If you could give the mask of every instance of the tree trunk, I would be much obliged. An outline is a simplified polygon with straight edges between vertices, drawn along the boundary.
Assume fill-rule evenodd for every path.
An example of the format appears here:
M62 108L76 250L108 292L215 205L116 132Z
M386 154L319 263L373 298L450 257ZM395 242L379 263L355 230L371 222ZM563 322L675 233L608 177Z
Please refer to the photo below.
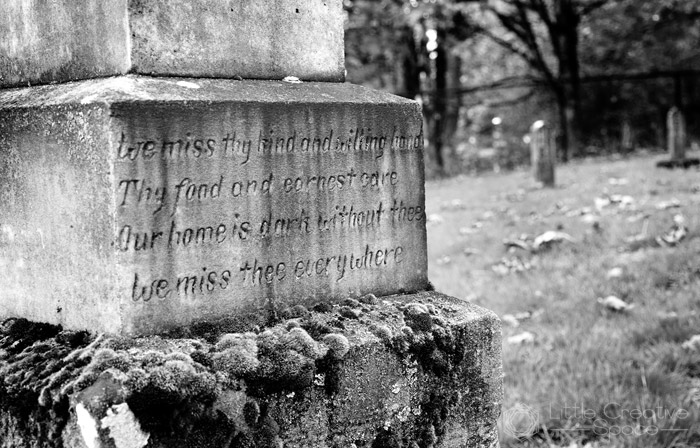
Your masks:
M414 36L414 29L409 26L405 26L400 29L400 46L402 53L397 68L400 72L397 77L399 84L397 90L398 95L414 100L420 93L420 72L418 50Z
M557 90L556 95L557 100L558 122L558 133L556 140L558 144L558 149L562 162L566 163L570 159L569 132L570 129L569 124L569 119L567 116L567 101L565 89L563 87Z
M557 21L560 32L558 39L559 55L559 78L563 92L563 97L559 103L559 107L564 107L566 136L564 150L567 159L580 155L581 151L580 113L581 95L580 67L578 49L578 31L580 19L572 0L555 1Z
M462 101L462 95L450 95L445 100L445 113L443 123L442 136L443 146L443 159L453 160L456 156L456 136L458 128L460 112ZM447 51L447 65L446 88L450 91L457 91L461 85L460 79L462 66L460 57L455 51Z
M434 92L432 104L432 121L431 138L434 149L435 162L440 172L444 172L444 151L445 143L444 138L445 118L447 114L446 106L447 104L446 94L448 61L447 63L446 33L443 27L439 27L437 31L437 36L438 46L436 50L436 57L434 60Z

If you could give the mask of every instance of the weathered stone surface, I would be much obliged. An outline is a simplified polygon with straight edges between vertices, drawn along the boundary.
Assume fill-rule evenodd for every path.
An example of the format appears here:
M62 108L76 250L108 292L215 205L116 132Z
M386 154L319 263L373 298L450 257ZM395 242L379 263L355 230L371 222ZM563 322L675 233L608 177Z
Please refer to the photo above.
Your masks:
M133 71L143 74L224 77L236 76L259 79L281 79L288 75L311 81L344 81L343 13L341 0L316 0L303 2L286 0L129 0L129 9L133 48L132 53Z
M114 0L110 1L88 0L77 2L70 0L10 0L0 2L0 87L34 84L111 75L128 72L130 66L127 0Z
M330 84L150 78L132 76L0 92L0 269L4 275L0 294L0 316L17 316L77 329L143 334L158 332L195 321L234 314L256 316L257 311L278 304L309 304L323 297L333 301L370 293L381 295L422 290L427 287L421 120L419 107L413 102L348 84Z
M289 75L311 81L342 81L344 77L343 21L342 4L340 0L297 2L286 0L245 1L237 0L128 0L75 2L71 0L13 1L0 2L0 87L59 82L130 73L182 76L267 79L281 79Z
M324 312L307 311L304 317L272 321L253 332L231 334L216 324L183 330L185 338L162 338L118 339L66 331L21 320L10 320L0 327L0 415L0 437L7 447L99 447L175 447L351 447L497 447L496 424L502 398L502 383L500 322L492 312L433 292L413 295L388 297L374 304L335 305ZM344 319L340 311L343 306L355 306L360 312L359 319Z

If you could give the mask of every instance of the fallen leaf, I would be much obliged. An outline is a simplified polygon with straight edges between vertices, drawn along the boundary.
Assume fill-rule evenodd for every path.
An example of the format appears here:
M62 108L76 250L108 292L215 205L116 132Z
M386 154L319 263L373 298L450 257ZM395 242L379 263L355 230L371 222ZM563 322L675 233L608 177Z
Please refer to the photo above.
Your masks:
M534 319L538 317L544 313L544 309L541 308L534 311L526 311L517 313L513 316L517 319L520 320Z
M441 215L435 214L429 214L426 220L428 224L438 225L444 222L444 220Z
M598 215L590 214L586 214L581 217L582 222L595 226L599 226L600 224L600 218Z
M634 207L634 198L628 195L621 195L615 194L613 195L599 197L594 199L594 203L597 210L600 211L603 209L612 205L616 205L618 208L627 209Z
M623 273L623 269L620 267L614 267L607 272L607 278L609 279L618 278L622 277Z
M655 208L658 210L665 210L673 208L677 208L681 207L681 204L679 200L675 198L671 198L673 199L666 201L662 201L656 204Z
M618 312L624 312L630 310L635 306L632 304L630 304L615 296L611 295L604 299L599 297L596 301L607 308L607 309Z
M626 178L615 178L613 177L608 179L608 183L611 185L625 185L629 184L629 180Z
M672 247L676 245L687 236L688 230L685 224L685 219L683 215L678 214L673 217L674 223L670 230L663 235L656 237L655 241L662 247Z
M591 207L582 207L582 208L569 211L564 215L567 217L571 217L587 215L592 214L593 211Z
M524 272L531 269L532 265L528 261L524 261L517 257L510 258L504 258L494 265L492 266L492 270L498 274L502 275L506 275L511 273L515 273Z
M449 210L449 209L454 210L466 209L467 208L467 204L466 204L461 200L459 199L455 199L442 204L441 208Z
M611 195L610 198L611 203L615 204L622 208L628 208L634 205L635 199L628 195Z
M517 327L519 326L519 322L517 318L511 314L506 314L501 317L501 321L505 324L506 324L512 327Z
M463 227L459 228L459 234L462 235L470 235L478 232L478 229L471 227Z
M504 240L503 243L506 247L508 249L515 248L524 250L528 251L531 250L531 246L529 242L525 240L519 239L517 240Z
M598 198L598 197L594 199L595 208L599 211L608 206L612 203L611 202L609 198Z
M624 241L628 243L633 243L642 241L648 238L647 234L648 228L649 217L645 215L644 219L641 232L639 234L628 237Z
M520 345L524 344L533 343L535 339L535 335L533 333L526 331L509 337L505 340L509 344L516 345Z
M648 219L650 215L643 213L640 213L633 215L626 218L626 222L632 223L637 222L643 219Z
M448 256L444 256L436 260L436 264L441 265L449 264L451 262L451 258Z
M687 350L692 351L700 352L700 334L696 334L682 344L682 348Z
M543 248L549 247L555 243L568 242L575 242L573 238L569 235L563 232L557 231L547 231L540 235L535 238L532 246L533 250L537 251Z

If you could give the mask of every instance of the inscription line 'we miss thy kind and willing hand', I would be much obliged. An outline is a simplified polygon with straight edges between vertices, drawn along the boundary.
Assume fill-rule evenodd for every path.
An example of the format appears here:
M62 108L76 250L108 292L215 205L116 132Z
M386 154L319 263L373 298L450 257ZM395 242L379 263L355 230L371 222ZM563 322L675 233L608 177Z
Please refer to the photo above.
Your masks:
M358 128L348 131L348 137L340 137L333 129L324 137L300 137L296 131L287 136L276 135L274 129L265 134L261 129L257 139L239 138L237 132L228 133L220 138L197 137L188 131L184 137L173 140L141 139L131 142L122 132L117 149L117 161L158 160L206 159L215 157L230 158L241 158L240 165L248 164L253 154L253 147L259 154L324 153L337 153L366 152L375 154L376 159L383 157L388 143L390 151L416 151L422 147L423 135L400 134L398 128L394 128L391 136L383 135L373 135L371 128Z

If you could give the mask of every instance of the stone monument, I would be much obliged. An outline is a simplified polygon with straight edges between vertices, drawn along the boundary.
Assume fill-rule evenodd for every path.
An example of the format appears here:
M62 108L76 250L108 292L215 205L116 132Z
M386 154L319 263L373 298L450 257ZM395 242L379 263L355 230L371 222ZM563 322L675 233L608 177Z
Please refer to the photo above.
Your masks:
M170 1L150 0L75 3L62 0L0 5L0 60L0 139L0 319L0 438L5 446L108 447L446 446L495 446L501 396L500 323L493 313L431 291L427 276L422 119L417 103L343 82L342 3L334 0L302 6L291 2ZM49 11L56 22L43 23Z
M531 163L535 180L549 187L554 186L555 182L556 150L556 143L554 133L550 125L543 120L539 120L534 122L530 129L530 147Z
M692 166L700 165L700 159L686 157L686 150L688 145L688 141L686 131L686 122L682 111L678 107L674 106L668 111L667 118L667 149L670 159L658 162L656 166L667 168L673 168L678 167L685 168Z
M625 117L622 121L621 126L621 139L620 149L623 154L629 154L633 152L635 148L634 132L631 125L629 117Z
M686 125L684 116L680 109L674 106L669 111L667 115L667 149L672 160L677 160L679 161L685 159L686 148L687 146Z

